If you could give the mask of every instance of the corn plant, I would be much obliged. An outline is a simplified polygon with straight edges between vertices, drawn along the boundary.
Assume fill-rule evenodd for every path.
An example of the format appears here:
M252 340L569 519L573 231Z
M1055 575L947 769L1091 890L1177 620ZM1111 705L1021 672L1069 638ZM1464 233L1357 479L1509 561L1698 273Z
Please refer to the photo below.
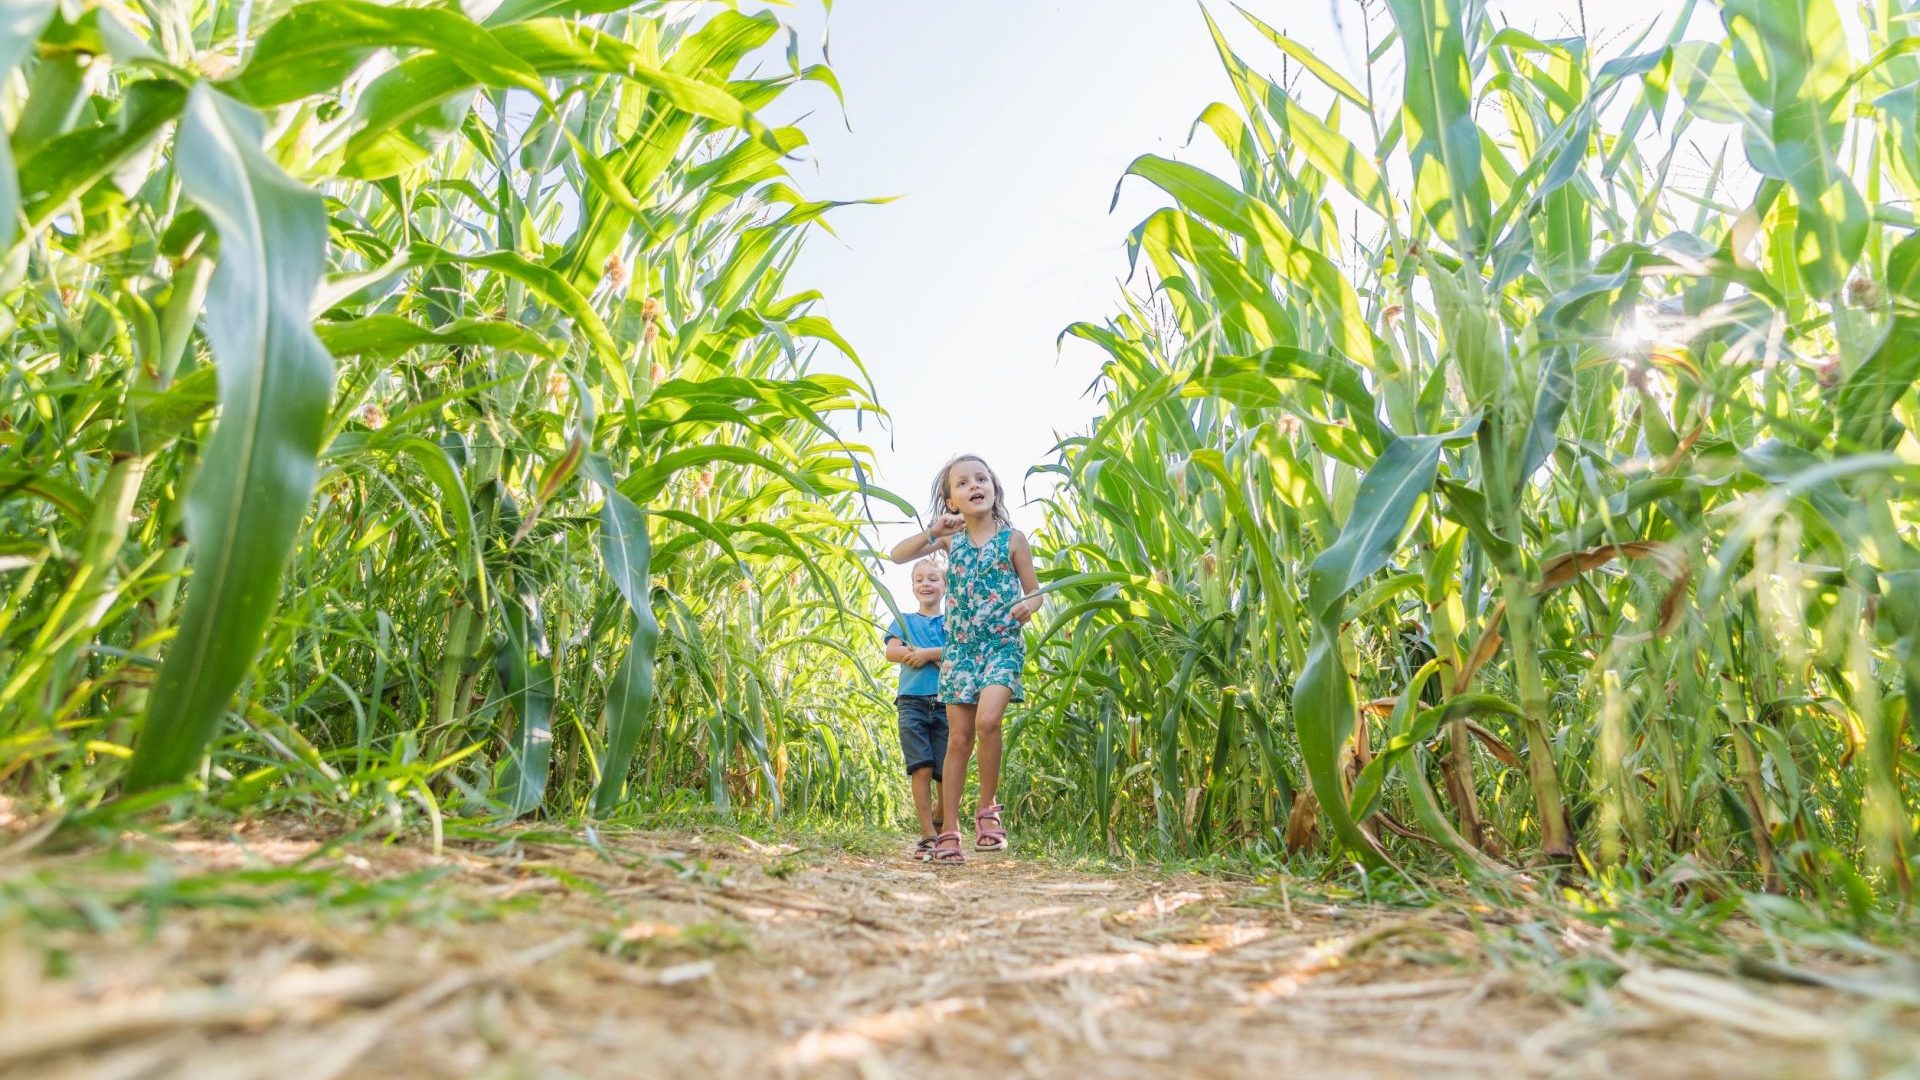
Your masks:
M830 70L752 60L782 29L774 17L670 4L507 0L483 14L342 0L121 6L4 0L0 60L0 277L7 361L0 394L0 585L0 776L58 806L193 786L240 805L262 797L413 798L434 811L448 794L515 815L546 807L611 815L642 806L804 803L886 810L870 799L878 699L862 654L820 646L865 632L852 599L869 581L857 554L869 501L897 501L868 482L869 449L843 439L832 418L879 414L867 383L812 370L814 349L853 350L785 279L799 245L835 205L802 197L785 170L805 133L763 125L755 113L802 82L838 90Z
M1013 735L1028 810L1086 822L1116 844L1145 836L1178 851L1259 839L1381 863L1438 854L1469 870L1532 862L1649 874L1682 859L1855 906L1911 890L1920 763L1908 719L1920 689L1915 377L1920 374L1920 245L1908 207L1920 180L1912 4L1880 0L1850 18L1826 0L1723 0L1718 38L1685 38L1696 4L1606 52L1579 38L1544 41L1493 22L1477 0L1391 0L1366 6L1367 70L1351 79L1265 21L1240 13L1277 51L1278 78L1238 56L1210 20L1237 102L1207 106L1198 122L1236 162L1232 178L1154 155L1138 159L1125 182L1156 184L1172 201L1130 234L1136 272L1152 282L1119 316L1069 329L1105 350L1102 417L1060 447L1044 536L1055 615L1038 641L1043 697Z

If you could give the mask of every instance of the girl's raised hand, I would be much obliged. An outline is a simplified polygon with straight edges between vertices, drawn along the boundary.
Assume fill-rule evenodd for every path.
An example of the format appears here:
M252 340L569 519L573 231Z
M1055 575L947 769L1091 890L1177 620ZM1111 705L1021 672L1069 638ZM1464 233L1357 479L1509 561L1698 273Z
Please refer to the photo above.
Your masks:
M956 513L947 513L934 518L928 529L929 535L937 538L950 536L958 532L965 527L965 517Z

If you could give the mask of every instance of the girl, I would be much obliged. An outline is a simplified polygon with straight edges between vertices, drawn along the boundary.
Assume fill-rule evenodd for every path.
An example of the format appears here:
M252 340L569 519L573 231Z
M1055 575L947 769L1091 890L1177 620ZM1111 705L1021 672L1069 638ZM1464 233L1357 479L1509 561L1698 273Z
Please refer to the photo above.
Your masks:
M955 824L976 733L980 744L979 808L975 815L976 848L986 852L1008 847L1001 807L996 800L1002 753L1001 723L1009 702L1023 700L1021 677L1026 654L1021 629L1042 606L1027 537L1012 527L1001 482L981 458L968 454L951 459L933 483L930 527L897 545L890 555L895 563L906 563L939 551L948 552L946 640L937 696L947 706L949 734L942 789L942 821ZM935 863L956 864L965 861L959 831L940 832L932 850Z

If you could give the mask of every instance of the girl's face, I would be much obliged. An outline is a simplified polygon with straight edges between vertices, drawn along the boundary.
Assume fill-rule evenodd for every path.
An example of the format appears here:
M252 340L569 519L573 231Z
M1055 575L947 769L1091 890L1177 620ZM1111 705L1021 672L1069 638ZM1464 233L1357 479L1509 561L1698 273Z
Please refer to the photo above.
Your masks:
M912 586L915 597L923 603L937 603L944 595L944 574L937 566L929 562L923 562L916 565L912 573Z
M998 498L997 486L989 468L982 462L969 459L955 463L950 469L947 476L948 501L957 513L971 517L990 513Z

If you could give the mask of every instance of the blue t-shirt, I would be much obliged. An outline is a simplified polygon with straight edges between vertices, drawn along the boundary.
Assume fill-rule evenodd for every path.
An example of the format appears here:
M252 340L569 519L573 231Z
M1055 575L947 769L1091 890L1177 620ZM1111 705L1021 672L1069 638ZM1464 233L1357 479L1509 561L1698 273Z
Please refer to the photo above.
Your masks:
M945 644L944 615L929 617L916 612L905 612L887 628L887 639L899 639L911 648L941 648ZM901 664L898 694L905 696L937 696L939 679L939 665L933 664L916 668ZM905 633L902 627L902 619L905 625Z

